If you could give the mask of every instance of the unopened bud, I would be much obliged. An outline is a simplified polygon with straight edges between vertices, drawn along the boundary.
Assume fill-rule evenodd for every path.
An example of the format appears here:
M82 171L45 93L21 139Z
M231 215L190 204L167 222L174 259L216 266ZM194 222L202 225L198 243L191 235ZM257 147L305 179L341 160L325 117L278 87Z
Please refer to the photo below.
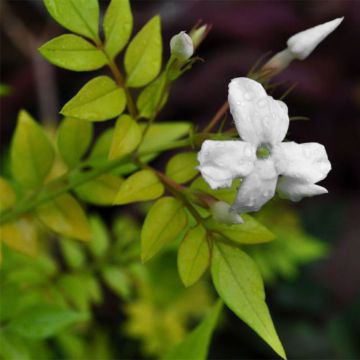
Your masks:
M191 38L186 32L183 31L178 34L173 36L170 41L170 45L171 53L173 56L179 60L183 61L187 60L193 55L194 51L194 47L193 42Z
M200 27L195 29L190 32L190 36L192 40L195 49L196 48L200 45L200 44L204 38L205 35L207 31L208 26L205 24Z
M231 206L225 202L221 201L216 201L218 202L213 203L210 208L213 219L219 222L226 224L242 224L243 220L240 216L240 215L235 212L231 210Z

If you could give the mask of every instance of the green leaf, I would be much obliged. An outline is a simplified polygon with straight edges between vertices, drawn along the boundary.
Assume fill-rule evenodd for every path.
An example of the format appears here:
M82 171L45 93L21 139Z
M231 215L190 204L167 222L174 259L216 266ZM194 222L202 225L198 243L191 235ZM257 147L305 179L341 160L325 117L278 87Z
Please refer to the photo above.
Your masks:
M196 328L187 335L183 341L168 352L163 358L165 360L184 360L188 359L195 360L203 360L207 359L207 356L211 338L216 326L220 314L223 307L223 303L219 300L214 306L207 316L203 320Z
M27 338L36 339L41 339L50 337L55 335L67 327L68 327L79 322L85 321L89 318L87 314L76 312L75 311L61 308L50 307L45 305L38 305L28 308L13 320L9 325L9 330Z
M3 330L0 337L0 353L2 359L11 360L31 360L31 356L30 356L28 348L24 342L24 340L15 334Z
M139 148L139 152L147 152L167 145L172 144L173 141L178 139L189 133L191 128L191 124L186 122L177 122L173 123L169 122L163 122L165 123L154 124L150 126ZM145 128L145 125L142 126Z
M118 87L116 83L112 79L107 76L99 76L87 82L82 88L71 100L67 102L61 110L61 114L89 121L104 121L115 117L122 113L125 108L126 102L126 97L123 89Z
M222 243L215 243L212 264L212 276L215 287L220 296L228 307L251 328L283 358L287 358L273 324L268 308L265 302L265 295L263 283L261 276L257 267L253 260L245 253L239 249Z
M244 223L242 224L234 224L230 225L218 222L211 218L207 220L207 224L209 228L215 232L219 233L227 238L232 241L239 244L257 244L271 241L275 239L276 235L249 215L245 214L241 214L242 219L243 217Z
M141 234L141 257L143 262L147 261L162 249L167 244L172 240L176 238L187 224L187 219L182 202L172 197L165 197L158 200L152 207L146 217Z
M72 118L65 118L61 123L58 130L57 139L57 144L59 152L62 158L67 165L72 168L79 164L82 157L86 152L92 140L93 134L93 125L86 121L80 119Z
M79 36L71 34L66 34L55 38L46 43L39 48L41 55L51 63L62 68L74 71L89 71L98 69L107 64L107 60L103 52L86 40Z
M112 205L121 186L123 179L117 176L109 174L104 174L79 186L74 189L79 198L91 204L103 206Z
M142 133L141 129L137 123L127 114L122 116L117 120L110 150L109 157L110 160L124 156L129 154L136 149L142 138Z
M85 263L86 261L85 248L79 245L79 243L75 242L74 241L69 239L63 238L60 242L62 253L67 264L71 269L78 269L82 267Z
M11 163L12 173L15 179L22 185L26 187L33 188L40 186L44 181L52 167L54 159L54 150L49 140L43 130L31 117L26 111L23 110L19 112L18 121L13 140L11 150Z
M50 14L60 25L69 30L89 38L95 41L99 40L98 32L99 24L99 7L98 0L44 0L45 6Z
M166 169L166 175L181 184L187 182L193 178L198 174L198 170L195 168L198 166L197 155L195 152L189 152L185 153L181 153L177 154L171 158L167 164Z
M142 90L137 100L137 107L139 111L139 116L143 118L151 118L156 112L160 111L165 104L167 100L168 96L168 92L166 90L167 81L166 74L162 74L155 80L150 84Z
M125 299L128 299L130 295L130 287L129 280L123 270L117 267L113 266L108 266L103 269L102 274L105 282L116 294Z
M186 287L187 287L197 282L206 270L210 262L211 252L206 231L201 225L197 225L197 226L189 230L179 247L178 254L178 268L181 279Z
M0 178L0 213L8 209L13 206L13 205L16 201L16 194L11 185L7 180L1 177Z
M164 191L164 187L158 178L152 171L148 170L141 170L132 175L123 182L117 195L115 200L115 204L121 205L135 202L153 200L161 196Z
M89 246L90 250L95 257L101 257L105 254L109 247L110 243L110 236L106 226L102 219L98 216L91 216L90 221L92 237Z
M133 19L130 6L129 0L112 0L105 14L103 28L104 26L105 40L105 49L110 58L114 58L124 47L127 43L130 37L132 31L133 23Z
M37 215L44 224L54 231L62 235L79 240L88 241L91 237L90 227L84 211L77 201L72 196L65 194L37 208Z
M124 63L127 75L127 85L130 87L141 87L152 81L158 74L161 68L162 56L162 43L160 25L160 20L159 16L154 16L137 34L130 43L126 51L125 56Z
M211 189L209 186L202 177L197 177L192 183L190 187L192 189L194 189L202 191L211 195L220 200L224 201L228 203L232 203L236 197L237 192L237 188L239 187L240 180L237 180L233 181L232 186L229 188L220 189L216 190Z

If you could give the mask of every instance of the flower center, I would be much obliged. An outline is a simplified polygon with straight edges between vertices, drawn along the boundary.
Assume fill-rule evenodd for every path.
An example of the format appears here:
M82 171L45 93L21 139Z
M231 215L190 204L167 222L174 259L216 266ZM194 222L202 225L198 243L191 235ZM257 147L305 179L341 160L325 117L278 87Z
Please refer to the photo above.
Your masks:
M271 147L267 144L260 144L257 149L256 154L257 158L261 159L265 159L269 157L271 153L270 148Z

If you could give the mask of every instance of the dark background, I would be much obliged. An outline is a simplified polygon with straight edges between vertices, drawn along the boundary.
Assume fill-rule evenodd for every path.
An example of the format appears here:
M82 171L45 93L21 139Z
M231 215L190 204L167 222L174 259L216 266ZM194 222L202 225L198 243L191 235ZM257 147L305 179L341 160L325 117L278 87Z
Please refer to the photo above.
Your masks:
M205 125L226 99L228 82L231 78L245 75L255 61L266 52L282 50L288 37L299 31L340 16L345 16L343 23L304 62L296 61L275 80L289 82L280 88L279 95L290 85L297 81L297 87L287 98L290 116L309 116L312 121L293 121L290 126L289 139L299 142L318 142L326 146L333 169L322 185L329 189L329 195L304 200L298 205L306 230L331 244L330 254L325 260L304 268L296 282L282 281L267 292L274 319L290 358L319 358L360 359L360 163L360 1L219 1L136 1L132 3L135 22L134 34L153 14L161 13L165 59L169 51L167 45L172 35L182 30L189 30L199 18L213 25L212 31L197 53L205 61L198 63L176 83L168 104L161 117L167 120L186 120ZM1 152L5 151L9 143L19 109L25 108L42 121L51 124L58 119L57 111L89 78L89 73L75 73L56 68L42 60L36 52L37 46L64 31L47 14L41 1L1 1L1 82L11 86L11 95L1 99ZM228 324L216 337L212 345L211 358L266 358L274 356L242 323L229 313L227 319ZM107 2L101 2L104 10Z

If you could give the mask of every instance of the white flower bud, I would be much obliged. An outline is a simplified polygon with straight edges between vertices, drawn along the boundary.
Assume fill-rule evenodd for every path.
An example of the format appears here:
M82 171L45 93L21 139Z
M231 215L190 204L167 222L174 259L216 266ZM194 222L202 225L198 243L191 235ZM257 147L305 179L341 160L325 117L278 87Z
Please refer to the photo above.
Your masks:
M221 201L217 201L212 204L210 208L213 217L216 221L227 224L242 224L243 220L236 212L232 211L230 205L225 202Z
M183 31L178 34L173 36L170 41L170 45L171 53L173 56L179 60L183 61L187 60L192 56L194 52L194 48L193 43L191 37L185 32Z
M298 33L289 38L287 42L288 49L293 53L295 58L302 60L308 57L313 50L331 33L340 25L344 18L342 17L319 25Z

